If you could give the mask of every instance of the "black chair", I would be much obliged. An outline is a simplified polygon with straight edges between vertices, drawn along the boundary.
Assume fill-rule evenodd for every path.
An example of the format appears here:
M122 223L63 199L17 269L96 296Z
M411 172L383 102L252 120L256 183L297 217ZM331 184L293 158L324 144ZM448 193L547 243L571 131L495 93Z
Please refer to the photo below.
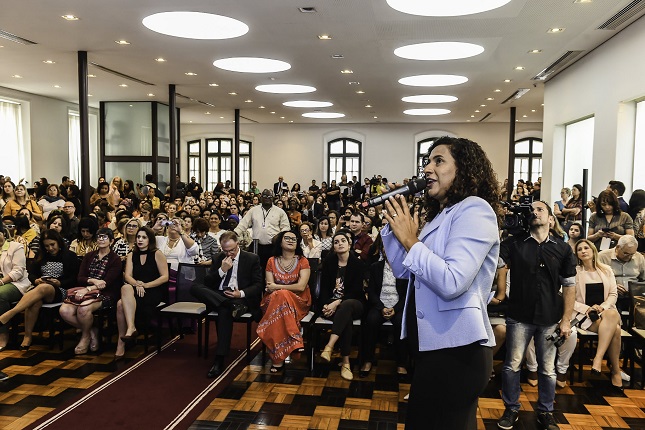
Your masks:
M180 263L177 274L176 285L176 302L160 308L158 312L157 341L157 351L161 352L161 338L162 318L167 318L172 338L174 335L172 320L175 318L185 317L197 322L198 330L198 355L202 354L202 334L203 320L206 314L206 305L197 301L190 293L191 286L195 283L203 283L208 267L192 264ZM180 338L183 339L184 335L180 328Z
M642 352L645 348L645 282L641 281L630 281L628 285L629 296L631 300L630 307L630 320L632 324L628 329L632 336L634 353L630 365L630 374L632 378L630 382L630 387L633 387L634 375L634 361L638 358L641 369L641 389L645 388L645 358ZM637 348L642 350L640 356L634 352Z

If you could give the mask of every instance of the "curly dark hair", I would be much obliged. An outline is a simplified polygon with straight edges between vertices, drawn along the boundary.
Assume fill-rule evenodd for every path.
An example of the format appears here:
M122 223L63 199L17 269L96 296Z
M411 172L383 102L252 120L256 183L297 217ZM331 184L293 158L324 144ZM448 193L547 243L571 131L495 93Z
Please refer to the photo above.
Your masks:
M436 147L443 145L449 146L450 152L456 163L456 175L452 184L446 195L446 206L454 205L470 196L477 196L488 202L497 215L499 225L501 225L501 206L499 202L499 190L497 178L490 161L481 147L475 142L468 139L443 136L434 141L428 151L429 156ZM426 219L429 223L441 210L439 200L429 197L426 192L425 205L427 210Z
M303 256L303 251L300 243L300 239L299 234L289 230L286 231L282 231L275 236L272 240L273 244L273 250L272 255L275 257L281 256L283 251L282 248L282 242L283 238L286 233L291 233L295 234L296 238L296 243L295 254L299 256Z

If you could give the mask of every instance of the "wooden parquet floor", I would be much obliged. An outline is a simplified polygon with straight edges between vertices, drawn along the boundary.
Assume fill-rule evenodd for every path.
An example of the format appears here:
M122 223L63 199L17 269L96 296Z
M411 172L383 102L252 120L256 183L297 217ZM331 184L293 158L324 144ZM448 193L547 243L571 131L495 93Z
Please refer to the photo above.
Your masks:
M275 430L336 429L371 430L403 430L407 403L404 397L409 392L410 384L399 381L395 373L395 364L392 360L380 359L368 378L360 379L355 364L354 381L341 379L337 363L327 364L318 361L313 375L308 374L304 357L297 357L280 375L270 374L268 364L263 366L258 356L251 365L246 367L229 387L210 403L193 424L189 430ZM555 417L562 430L645 429L645 389L626 389L622 394L613 389L607 376L594 377L590 373L590 368L585 367L583 382L557 390ZM505 410L501 397L501 362L496 361L497 376L491 380L479 403L477 426L478 430L498 429L496 422ZM534 410L537 400L537 388L522 382L521 411L515 429L524 430L538 429Z
M128 351L126 361L114 362L114 348L105 352L75 356L74 349L76 343L71 339L67 340L62 351L57 348L51 349L44 344L36 343L40 340L35 338L35 344L26 352L14 349L10 349L0 352L0 369L11 377L7 380L0 383L0 429L7 430L23 429L52 411L68 404L85 391L124 367L130 362L143 356L143 346L138 346Z
M270 374L268 364L262 365L260 353L201 413L189 429L353 429L398 430L404 428L407 401L403 400L410 386L396 377L394 362L388 359L392 351L385 350L368 378L360 379L355 365L355 381L346 381L340 377L337 361L327 364L318 362L312 375L307 370L304 354L298 357L280 374ZM11 377L0 384L0 429L23 429L53 410L59 410L109 376L143 355L143 348L139 346L129 352L127 362L113 362L113 349L100 354L75 356L73 352L74 342L69 338L63 351L37 345L27 352L9 349L0 353L0 367ZM557 390L555 416L562 430L645 429L645 391L638 388L620 393L612 389L606 375L592 376L586 366L583 382ZM478 430L497 429L496 422L504 410L501 394L500 362L496 361L497 377L492 379L479 402ZM534 410L537 398L537 388L522 383L522 409L515 429L526 430L537 429ZM636 379L640 381L640 369L637 369Z

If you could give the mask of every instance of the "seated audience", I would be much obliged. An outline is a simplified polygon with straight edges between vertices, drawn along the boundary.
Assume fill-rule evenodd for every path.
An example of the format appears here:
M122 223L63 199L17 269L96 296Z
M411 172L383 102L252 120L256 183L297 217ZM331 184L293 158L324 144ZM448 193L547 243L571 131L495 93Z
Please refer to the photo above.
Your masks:
M46 189L46 193L37 203L42 210L43 219L47 219L49 215L53 210L60 209L64 206L65 202L64 198L59 194L59 187L55 184L49 184Z
M70 245L70 250L75 253L78 257L82 258L88 253L97 250L98 246L95 234L98 230L98 223L95 217L85 217L80 219L78 226L78 237Z
M615 247L617 242L621 236L626 234L634 236L634 230L633 221L628 213L621 211L617 197L611 190L604 190L599 195L597 201L596 212L590 216L587 237L599 251Z
M135 246L137 233L141 225L137 218L130 218L125 220L123 227L121 230L121 237L114 243L113 248L114 252L120 257L122 261L125 261L127 256L131 253Z
M263 275L258 256L240 249L237 236L234 232L226 232L222 234L220 244L222 251L214 260L204 280L204 285L195 283L191 288L191 294L206 305L208 310L218 311L217 332L217 345L215 353L215 361L208 374L209 378L218 377L224 370L224 359L229 354L234 318L242 315L248 310L258 322L261 314L259 303L262 292Z
M359 373L360 377L367 377L373 365L376 346L380 328L386 321L390 321L394 328L394 347L397 369L397 374L401 377L407 374L407 364L408 350L407 339L401 340L401 326L408 283L408 279L397 279L393 273L384 250L382 248L383 259L371 265L369 269L369 281L367 293L368 298L367 309L365 313L360 356L363 363Z
M153 231L147 227L140 227L136 234L136 248L127 255L124 276L125 283L121 289L121 298L117 303L117 320L119 335L115 357L120 358L124 356L126 344L134 342L138 334L135 323L135 315L142 315L146 324L152 319L154 310L163 299L163 290L161 286L168 281L168 268L167 261L163 253L156 248L156 239Z
M96 352L99 348L98 328L93 327L94 320L93 311L112 306L122 284L122 262L118 255L112 251L111 246L113 239L113 232L108 228L102 228L97 231L96 237L99 249L87 253L81 263L77 279L77 284L80 288L73 292L74 297L70 299L70 295L60 308L60 316L70 325L81 330L81 339L73 351L78 355L85 354L89 351ZM98 290L100 294L98 297L83 300L86 294Z
M4 208L4 216L16 216L19 210L26 208L30 210L34 219L37 221L41 221L43 219L41 210L37 203L29 198L25 185L20 184L14 188L14 199L8 201Z
M220 248L218 242L215 238L208 234L209 230L209 222L202 218L197 218L194 223L193 228L193 233L191 235L198 247L198 253L194 258L194 263L202 265L210 265L215 257L220 251Z
M616 280L610 267L599 262L597 250L591 241L586 239L581 239L576 245L576 256L578 260L576 279L576 301L573 308L577 313L576 317L582 321L581 328L598 334L597 350L592 365L592 373L600 374L603 358L606 352L611 366L611 382L614 387L622 390L622 379L619 358L621 346L621 322L620 315L616 309L617 291Z
M341 370L341 377L348 380L352 380L353 376L349 359L353 325L353 320L361 318L364 312L365 296L363 288L363 282L366 277L366 268L363 262L351 252L351 243L345 231L337 231L333 237L333 252L324 260L321 275L320 295L319 302L322 306L322 317L333 321L330 339L320 355L324 360L329 362L335 345L340 339L342 361Z
M89 202L90 206L94 206L101 201L103 201L110 204L110 185L106 182L100 182L97 187L96 191L90 198Z
M300 225L299 230L300 236L302 237L301 246L302 251L305 258L309 258L316 259L320 260L321 256L322 248L322 243L318 240L313 237L313 224L309 222L305 221Z
M0 311L3 315L11 308L11 304L20 300L29 288L31 284L27 273L25 252L23 244L13 241L9 241L9 233L4 225L0 225ZM8 341L8 328L5 324L8 320L4 322L0 321L0 352L6 348Z
M311 306L311 296L308 284L310 273L309 261L303 255L296 234L290 231L277 233L274 239L274 249L273 256L269 258L266 269L266 292L261 303L261 308L264 314L258 325L257 334L266 346L270 358L272 362L271 373L277 373L282 369L285 359L295 350L304 347L302 335L300 329L300 320L306 316Z

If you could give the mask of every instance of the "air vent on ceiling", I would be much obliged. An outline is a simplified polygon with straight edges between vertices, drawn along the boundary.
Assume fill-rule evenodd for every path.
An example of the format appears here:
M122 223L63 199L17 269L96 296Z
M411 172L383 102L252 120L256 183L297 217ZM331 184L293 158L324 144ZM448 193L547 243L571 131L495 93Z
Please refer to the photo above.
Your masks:
M633 18L638 14L642 12L645 8L645 0L634 0L598 27L598 29L605 30L615 30L623 24Z
M561 69L571 61L585 51L566 51L563 55L532 78L532 80L538 80L542 81L547 80L548 76Z
M145 85L152 86L154 86L154 84L139 79L108 68L93 62L89 63L95 67L101 70L106 72L120 77L126 79Z
M480 123L484 121L489 117L491 116L491 113L487 113L484 117L479 120L478 122L480 122Z
M5 31L4 30L0 30L0 37L14 42L17 43L25 45L33 45L37 44L37 43L30 40L26 39Z
M301 13L316 13L317 11L315 7L300 7L298 8Z
M196 99L183 95L179 93L176 93L176 96L182 98L189 100L193 102L201 104L206 106L215 107L215 105L211 103L206 102Z
M518 99L528 92L531 89L527 88L520 88L517 90L507 98L503 101L502 100L501 104L504 104L510 101Z

